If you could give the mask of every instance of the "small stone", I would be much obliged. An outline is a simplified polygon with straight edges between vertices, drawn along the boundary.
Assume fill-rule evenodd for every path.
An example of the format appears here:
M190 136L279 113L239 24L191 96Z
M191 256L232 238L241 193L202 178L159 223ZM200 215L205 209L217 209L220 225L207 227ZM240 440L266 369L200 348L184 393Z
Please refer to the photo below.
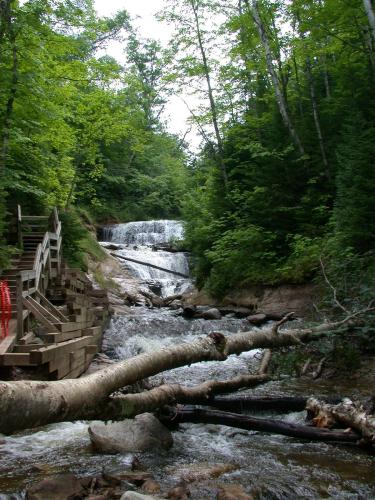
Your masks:
M253 497L245 492L245 491L241 486L237 485L229 485L227 486L223 486L218 489L217 500L253 500Z
M150 478L145 481L141 489L146 493L152 494L157 493L161 490L161 488L158 482L153 479Z
M144 471L145 469L142 463L139 459L139 458L135 456L132 460L131 463L131 470L134 471Z
M122 495L120 500L163 500L159 498L154 496L146 495L141 494L136 492L131 491L127 491Z
M262 313L258 313L258 314L251 315L247 317L247 320L251 323L257 326L262 324L267 320L267 316L266 315Z
M167 499L170 500L187 500L190 496L191 494L189 489L187 488L186 484L182 484L175 487L168 491L167 495Z
M200 463L195 463L193 464L188 464L181 466L176 470L172 469L172 473L180 475L180 482L183 484L202 481L213 478L217 478L223 474L236 470L238 466L231 464L220 463L216 464Z
M153 476L151 473L142 471L132 471L122 470L124 471L117 470L112 471L103 471L103 478L107 483L115 485L120 485L125 481L133 484L137 486L141 486L148 480L152 480Z

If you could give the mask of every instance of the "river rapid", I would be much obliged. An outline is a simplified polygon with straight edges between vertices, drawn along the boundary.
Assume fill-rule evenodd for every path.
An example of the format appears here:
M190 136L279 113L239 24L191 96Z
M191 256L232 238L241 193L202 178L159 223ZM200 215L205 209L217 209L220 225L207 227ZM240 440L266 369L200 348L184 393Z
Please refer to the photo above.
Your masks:
M257 499L375 499L375 458L364 451L344 446L305 442L286 437L246 431L213 425L184 424L174 434L174 447L167 452L137 455L147 469L152 471L164 490L176 485L186 471L201 470L222 464L230 464L233 470L215 478L204 478L189 485L193 499L215 499L218 485L232 483L241 485ZM10 498L17 499L25 498L25 486L50 474L69 471L81 476L98 474L104 468L128 466L133 458L132 454L109 456L93 452L87 430L89 422L57 424L0 439L0 499ZM214 330L218 330L228 334L249 329L249 322L226 315L222 320L185 319L177 308L152 309L141 306L131 308L130 314L113 317L105 334L103 350L112 360L122 360L141 353L154 351L168 345L191 341ZM177 221L150 221L110 226L104 232L105 246L116 244L115 253L187 275L189 270L188 256L182 252L168 252L165 248L166 243L180 239L183 232L182 225ZM173 382L194 385L213 378L223 379L256 371L261 353L253 351L236 356L231 356L224 362L205 362L168 371L150 379L150 383ZM355 396L361 388L343 378L339 381L312 381L305 379L287 379L272 382L247 392L271 395L318 394ZM164 297L185 291L192 287L191 281L138 263L121 261L123 266L153 291ZM303 422L305 413L292 413L275 417L294 422ZM368 387L363 390L370 395L374 387Z

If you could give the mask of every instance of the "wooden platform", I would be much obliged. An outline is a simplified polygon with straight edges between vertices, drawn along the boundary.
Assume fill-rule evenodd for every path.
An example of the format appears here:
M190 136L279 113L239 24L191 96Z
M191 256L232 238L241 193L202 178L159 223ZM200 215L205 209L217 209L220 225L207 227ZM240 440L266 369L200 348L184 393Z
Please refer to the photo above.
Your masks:
M23 254L13 263L13 267L2 275L11 285L12 308L15 313L9 325L9 335L0 341L0 367L2 371L15 367L21 367L28 370L28 378L32 377L32 372L35 371L35 378L44 377L51 379L74 378L82 374L101 347L103 330L108 319L108 297L106 291L94 289L86 275L79 270L66 268L61 257L61 225L56 208L50 217L22 216L20 207L18 212L20 243L24 250Z

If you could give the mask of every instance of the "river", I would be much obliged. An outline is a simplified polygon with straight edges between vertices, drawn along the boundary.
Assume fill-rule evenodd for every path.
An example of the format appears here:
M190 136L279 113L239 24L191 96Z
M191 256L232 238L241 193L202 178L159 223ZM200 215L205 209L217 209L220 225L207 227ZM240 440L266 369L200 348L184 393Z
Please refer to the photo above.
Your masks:
M190 484L192 499L216 499L217 484L235 483L241 485L257 499L375 499L375 458L358 449L343 446L304 442L287 437L235 430L224 426L185 424L174 435L174 447L168 452L143 454L140 458L148 470L152 471L164 489L176 485L185 469L205 468L219 464L231 464L235 469L217 479L208 479ZM120 467L132 461L132 454L109 456L93 453L87 431L89 422L78 422L52 425L5 438L0 447L0 498L24 499L25 485L49 474L70 471L79 475L97 474L105 467ZM174 308L152 309L142 306L132 308L131 314L113 317L106 332L103 346L104 352L114 360L122 360L143 352L154 351L164 346L192 340L213 330L219 330L228 333L249 330L249 323L245 320L227 316L220 320L186 319ZM188 273L188 256L182 252L169 252L160 248L171 239L178 240L182 235L182 225L176 221L150 221L108 227L104 233L106 241L117 245L115 252L122 256L149 263L184 274ZM152 378L151 382L176 382L192 385L214 378L228 378L256 370L260 352L253 351L239 356L231 356L224 362L203 362L169 371ZM261 386L251 392L284 395L300 394L355 395L359 387L345 380L332 382L323 380L312 382L306 379L286 379ZM123 261L123 265L142 281L144 285L164 296L182 292L192 286L191 281L141 264ZM294 422L303 422L305 413L293 413L277 417ZM374 388L368 387L367 391L370 395Z

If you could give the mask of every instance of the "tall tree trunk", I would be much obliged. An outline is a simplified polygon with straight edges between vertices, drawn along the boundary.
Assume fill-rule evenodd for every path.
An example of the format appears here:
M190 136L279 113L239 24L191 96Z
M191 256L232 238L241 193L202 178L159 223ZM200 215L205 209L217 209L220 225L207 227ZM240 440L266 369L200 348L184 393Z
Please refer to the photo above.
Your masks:
M327 98L331 98L331 92L330 88L329 75L327 67L327 60L326 55L323 55L322 59L323 63L323 72L324 84Z
M320 150L323 164L325 169L327 179L330 180L331 178L331 174L327 158L324 140L321 127L320 122L318 107L313 77L311 69L311 64L310 59L308 56L306 59L306 72L307 78L309 85L311 101L312 104L314 121L319 143Z
M374 45L375 43L375 15L374 8L373 8L371 0L363 0L363 4L367 15L371 31L371 33L373 40Z
M305 156L305 151L297 131L292 121L285 98L281 89L280 85L273 63L273 57L268 37L262 20L258 8L258 4L257 0L252 0L252 5L250 8L249 0L245 0L247 6L253 18L259 33L260 38L265 51L267 67L273 84L280 113L284 123L289 132L290 135L301 156Z
M10 40L12 54L11 83L9 94L6 105L4 117L1 141L0 162L0 175L4 175L9 147L9 142L11 125L14 103L16 96L18 84L18 53L16 43L16 35L12 23L10 10L8 11L9 17L7 21L8 25L9 40Z
M204 73L207 85L209 99L213 125L217 143L219 164L222 174L225 187L226 189L228 180L226 168L224 162L223 145L218 122L218 117L216 103L214 97L209 67L206 52L203 41L198 12L198 5L195 0L190 0L190 4L192 8L194 16L196 32L203 65Z
M279 327L288 317L272 327L259 331L234 334L226 338L223 334L215 332L192 343L174 346L158 351L140 355L109 367L86 377L75 380L64 380L53 382L23 381L0 383L0 432L5 433L55 422L99 418L108 414L109 396L118 389L164 371L202 361L225 360L227 356L258 348L279 348L291 345L298 345L305 341L315 340L328 332L341 327L361 314L373 310L369 307L364 311L360 311L336 323L325 323L314 328L278 331ZM120 418L131 413L131 409L125 405L123 415L119 411L115 417Z
M4 37L8 27L9 27L10 21L10 10L11 0L0 0L0 45Z
M304 115L303 110L302 94L300 82L299 78L299 74L298 67L296 61L294 53L292 57L296 81L297 90L298 96L298 105L300 117L303 118Z
M241 53L242 58L245 72L246 76L244 84L244 91L246 99L246 108L253 111L257 119L260 119L260 115L256 89L253 91L255 84L255 88L258 84L258 75L256 75L254 79L252 72L249 69L252 60L248 57L246 49L246 42L245 31L244 26L242 20L241 21L239 32L240 36L240 41L244 49ZM262 143L262 130L257 123L256 130L258 141ZM238 0L238 14L240 19L243 14L243 8L242 4L243 0Z

